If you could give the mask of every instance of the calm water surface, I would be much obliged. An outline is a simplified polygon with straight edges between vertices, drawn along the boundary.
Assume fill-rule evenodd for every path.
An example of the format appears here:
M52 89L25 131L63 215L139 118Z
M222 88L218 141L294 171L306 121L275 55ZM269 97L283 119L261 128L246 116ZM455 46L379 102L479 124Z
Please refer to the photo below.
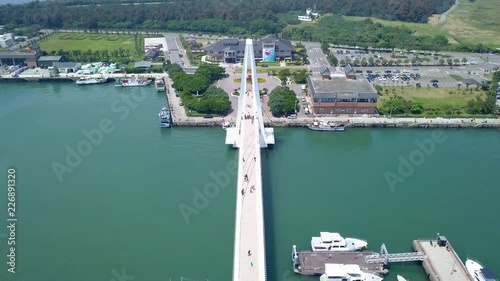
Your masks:
M5 188L8 167L16 167L17 183L16 274L7 273L7 210L6 187L0 197L0 252L4 261L0 267L0 280L26 281L75 280L110 281L122 272L139 280L194 280L229 281L232 274L236 180L233 175L214 198L210 198L187 219L178 211L181 204L192 207L196 192L215 180L210 174L231 174L226 165L237 159L237 152L224 144L224 131L219 128L180 128L159 130L157 113L165 102L164 95L156 93L153 87L117 88L110 84L78 87L69 83L2 83L0 89L0 156ZM462 259L473 257L500 274L500 263L497 256L500 233L500 191L498 181L500 165L500 132L496 130L443 130L445 142L435 144L435 150L391 189L384 175L391 173L398 175L398 164L419 149L414 141L431 139L432 130L354 129L338 134L313 132L303 129L277 129L275 148L263 152L268 280L318 280L318 277L299 277L292 274L290 255L293 243L301 250L310 250L310 237L322 231L339 231L342 235L367 239L371 250L377 251L383 242L391 253L411 250L411 241L416 238L434 237L438 232L447 236ZM396 280L397 273L413 281L427 280L420 266L415 263L393 264L386 280Z

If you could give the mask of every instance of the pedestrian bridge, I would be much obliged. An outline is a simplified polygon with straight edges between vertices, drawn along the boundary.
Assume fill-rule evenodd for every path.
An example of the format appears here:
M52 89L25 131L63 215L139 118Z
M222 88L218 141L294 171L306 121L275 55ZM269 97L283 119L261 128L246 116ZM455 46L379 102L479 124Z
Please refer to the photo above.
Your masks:
M368 264L380 264L382 263L386 265L389 263L396 262L422 261L426 259L425 253L419 252L415 252L401 253L389 254L385 245L386 244L382 244L380 254L366 256L364 262Z
M246 39L245 55L239 94L236 126L226 130L226 143L239 149L236 206L235 233L233 269L233 281L266 281L266 274L265 236L263 203L261 157L260 149L274 143L274 133L272 128L264 128L261 102L257 78L252 39ZM246 83L250 68L251 83Z

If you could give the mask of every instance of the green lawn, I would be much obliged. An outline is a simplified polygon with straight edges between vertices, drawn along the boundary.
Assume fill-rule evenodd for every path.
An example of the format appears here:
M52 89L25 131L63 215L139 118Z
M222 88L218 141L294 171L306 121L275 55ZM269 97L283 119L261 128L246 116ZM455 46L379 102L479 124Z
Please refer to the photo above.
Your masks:
M450 76L454 79L458 81L462 81L464 79L460 76L455 74L450 74Z
M412 87L383 87L382 95L378 101L378 107L382 106L383 101L394 95L391 89L395 89L395 95L401 96L406 99L408 99L421 104L425 108L431 108L438 109L444 106L452 106L456 108L463 108L469 100L474 99L478 96L484 97L485 92L481 91L482 90L477 91L473 88L472 92L468 89L463 88L459 90L456 88L434 88L432 87L428 88L424 87L420 88ZM384 90L387 89L388 93Z
M58 33L43 41L39 42L42 50L47 52L56 51L62 49L66 51L79 50L85 51L89 49L92 50L117 50L119 49L128 50L132 53L136 53L136 48L134 35L98 34L72 33ZM144 42L143 36L139 35L140 45L143 46Z
M405 27L415 32L414 35L427 36L432 36L441 35L445 36L450 39L452 39L446 30L441 26L436 24L428 23L427 24L421 23L412 23L400 21L391 21L375 18L369 17L373 22L380 23L385 26L398 27ZM359 21L364 21L367 17L344 16L344 20Z
M383 25L395 27L401 27L403 26L415 31L415 35L428 35L432 36L439 35L445 35L451 43L460 43L470 45L475 45L482 43L489 47L496 48L500 48L500 22L499 18L500 10L500 4L499 0L475 0L473 3L468 0L459 0L460 4L454 11L447 16L447 20L443 25L439 24L439 15L431 16L427 24L419 23L411 23L399 21L388 21L375 18L370 18L375 22L381 23ZM364 21L366 17L343 16L346 20L359 21Z
M266 79L262 78L258 78L258 82L261 83L267 82L266 81ZM233 81L239 83L241 82L241 78L237 78L233 79Z
M280 70L287 69L292 73L294 73L301 70L304 70L309 71L305 68L298 67L294 68L287 68L285 67L277 68L261 67L257 67L257 72L260 73L266 73L274 71L277 75ZM237 68L236 70L235 68L235 73L240 73L242 72L242 68Z
M487 46L496 48L500 47L500 23L499 19L500 9L500 2L497 0L475 0L473 3L468 0L459 0L460 2L459 6L448 17L443 27L461 43L477 45L475 44L482 43Z

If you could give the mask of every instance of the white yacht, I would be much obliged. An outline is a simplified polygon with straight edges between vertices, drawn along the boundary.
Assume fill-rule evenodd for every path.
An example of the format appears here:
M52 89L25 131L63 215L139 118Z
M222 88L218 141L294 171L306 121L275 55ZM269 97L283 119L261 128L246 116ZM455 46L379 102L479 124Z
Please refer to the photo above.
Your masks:
M351 238L343 238L339 233L325 232L320 232L320 237L312 237L311 244L313 252L334 252L353 251L362 250L363 248L367 248L367 241L361 239Z
M76 84L80 85L99 84L108 82L108 78L106 77L99 78L95 77L80 77L76 82Z
M399 275L397 275L397 281L409 281L403 277Z
M467 259L465 263L466 268L468 272L473 278L476 281L497 281L496 277L494 273L491 269L485 268L478 262L471 259Z
M384 279L376 275L370 273L366 273L361 270L359 265L349 264L351 265L337 264L325 264L325 273L320 277L320 281L381 281Z

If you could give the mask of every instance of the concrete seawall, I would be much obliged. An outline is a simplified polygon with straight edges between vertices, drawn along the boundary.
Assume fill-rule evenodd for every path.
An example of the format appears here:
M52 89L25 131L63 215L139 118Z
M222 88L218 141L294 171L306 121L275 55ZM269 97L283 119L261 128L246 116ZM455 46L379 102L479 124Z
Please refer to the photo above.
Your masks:
M428 119L420 118L409 121L408 118L346 118L343 120L338 120L342 118L324 118L326 120L331 119L335 122L344 123L347 128L363 128L367 127L376 128L464 128L487 129L495 129L500 128L500 119L442 119L444 118ZM218 118L216 119L190 118L187 120L178 121L174 120L174 126L183 127L216 127L222 125L222 119ZM308 120L287 120L265 121L265 127L305 127L312 122L312 119Z

